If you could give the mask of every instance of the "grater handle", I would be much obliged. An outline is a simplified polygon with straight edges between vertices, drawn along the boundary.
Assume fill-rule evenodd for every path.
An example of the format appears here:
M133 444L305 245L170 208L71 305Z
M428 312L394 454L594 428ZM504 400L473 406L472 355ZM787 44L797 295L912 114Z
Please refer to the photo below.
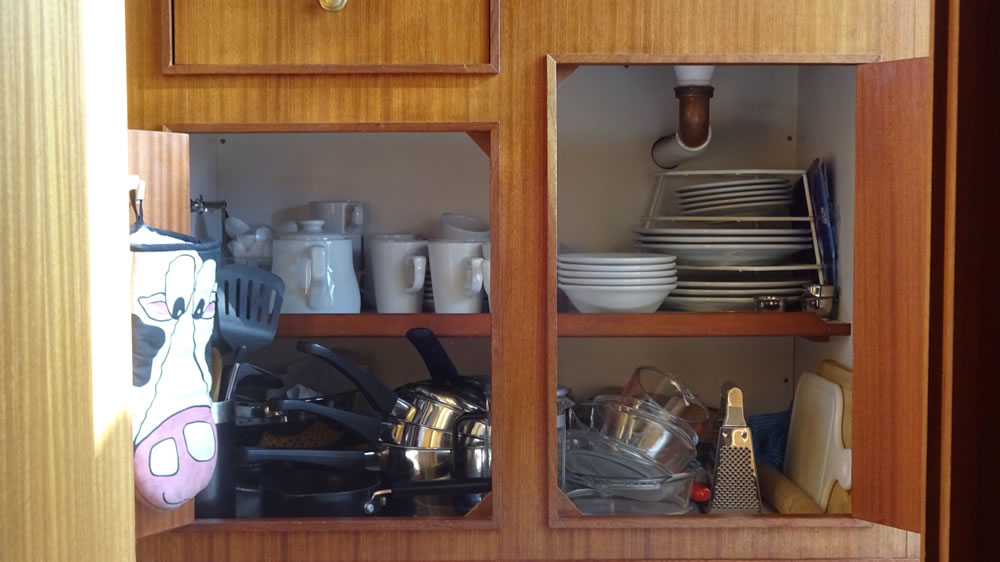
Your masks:
M744 414L743 399L743 395L742 390L731 381L726 381L722 387L722 398L721 409L724 413L723 427L742 427L747 425Z

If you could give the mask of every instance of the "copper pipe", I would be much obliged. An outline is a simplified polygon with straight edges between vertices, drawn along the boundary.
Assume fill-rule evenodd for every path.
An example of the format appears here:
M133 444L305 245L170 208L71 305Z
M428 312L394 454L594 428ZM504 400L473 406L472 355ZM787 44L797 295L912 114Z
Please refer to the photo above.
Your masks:
M677 135L682 144L689 147L702 147L709 138L710 116L710 101L714 92L714 88L710 86L680 86L675 88L675 94L679 102L679 113Z

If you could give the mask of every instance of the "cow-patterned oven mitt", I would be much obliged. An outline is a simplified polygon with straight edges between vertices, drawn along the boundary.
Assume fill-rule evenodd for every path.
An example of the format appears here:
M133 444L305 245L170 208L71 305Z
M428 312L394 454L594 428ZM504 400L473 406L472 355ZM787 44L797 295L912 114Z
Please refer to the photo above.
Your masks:
M136 496L152 507L162 510L172 510L194 497L209 483L216 465L217 435L211 412L209 355L216 305L216 268L220 247L219 242L207 242L185 235L152 228L143 224L140 210L130 238L132 257L132 303L133 387L129 402L133 421L134 464Z

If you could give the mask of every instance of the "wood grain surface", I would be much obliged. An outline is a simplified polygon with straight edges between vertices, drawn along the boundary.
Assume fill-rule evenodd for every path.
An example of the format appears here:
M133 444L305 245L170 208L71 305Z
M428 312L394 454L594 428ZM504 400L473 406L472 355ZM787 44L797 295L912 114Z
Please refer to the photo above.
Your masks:
M4 389L0 404L0 559L14 561L94 560L133 560L131 420L123 402L131 379L128 335L127 220L124 210L125 190L116 188L125 175L125 77L123 8L70 0L4 3L0 26L0 198L0 288L0 344ZM114 266L109 272L90 268L99 257ZM113 90L101 97L101 85Z
M935 199L936 281L941 307L939 321L937 362L931 368L940 367L941 379L931 390L931 419L936 421L937 450L929 463L928 487L927 560L955 561L983 559L994 551L992 522L995 502L1000 501L1000 484L996 481L992 449L982 446L990 434L1000 383L995 352L1000 346L995 310L981 299L1000 273L1000 264L995 259L996 213L1000 200L994 177L996 151L991 140L1000 124L1000 114L996 102L995 54L1000 46L994 24L1000 17L1000 4L952 1L938 3L935 45ZM974 482L974 493L966 492Z
M546 95L556 80L556 58L593 54L623 65L633 53L638 61L670 62L791 63L890 60L927 55L928 45L917 42L915 9L925 2L880 0L807 1L635 0L609 3L595 0L500 0L502 72L495 76L434 75L194 76L162 75L158 9L138 0L127 0L130 66L129 116L132 127L154 129L181 122L207 130L238 126L352 127L351 123L500 123L491 140L491 172L499 178L491 194L494 272L491 338L494 385L494 529L439 528L440 521L421 530L384 529L359 523L341 530L185 529L148 537L137 543L140 560L394 560L669 559L838 559L911 558L912 537L905 531L849 518L822 518L802 527L783 523L783 518L763 518L745 526L735 519L716 523L624 522L616 529L597 521L586 528L552 528L549 508L558 503L550 461L554 460L553 402L559 317L555 312L554 243L555 184L548 181L555 166L545 142L554 129L555 104ZM911 336L869 331L873 354ZM893 360L906 367L916 360L886 348L880 367ZM889 204L886 198L867 202L871 214ZM880 445L871 443L872 463L882 462ZM903 375L879 372L872 374L898 383ZM866 184L869 197L877 197L879 186ZM890 314L917 314L919 302L911 312L889 309Z
M648 314L593 314L563 313L558 315L558 335L566 337L611 337L618 336L641 337L670 336L800 336L814 338L825 338L851 335L851 324L842 322L828 322L809 312L792 312L769 314L750 312L722 313L696 313L664 312Z
M852 497L854 514L860 518L919 532L922 524L925 467L930 280L931 59L925 58L859 67L857 77L854 322L854 444Z
M238 73L485 72L497 72L497 0L365 0L349 2L345 9L332 13L323 10L315 0L252 0L235 3L218 0L161 0L167 37L172 30L172 41L164 52L171 56L163 70L172 73Z
M430 328L439 337L489 337L491 331L490 314L378 314L370 311L360 314L288 314L280 316L276 337L312 338L331 337L403 337L409 329L416 327Z
M144 220L149 226L185 233L190 232L190 189L189 144L187 135L174 133L130 130L128 134L129 146L129 173L139 175L146 183L144 207Z
M146 183L143 211L146 224L158 228L185 233L190 232L190 156L188 135L176 133L128 130L128 173L140 176ZM167 512L154 509L136 499L135 504L135 535L137 539L185 525L194 520L194 503L190 501L174 510Z

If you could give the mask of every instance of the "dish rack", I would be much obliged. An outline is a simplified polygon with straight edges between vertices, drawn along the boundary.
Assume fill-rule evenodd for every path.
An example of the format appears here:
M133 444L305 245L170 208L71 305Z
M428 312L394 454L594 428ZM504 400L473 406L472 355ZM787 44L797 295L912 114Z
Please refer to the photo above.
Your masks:
M678 269L706 271L758 272L809 271L814 272L816 285L804 294L802 300L804 310L807 301L813 301L813 306L807 308L823 316L828 315L832 308L832 302L836 292L835 282L824 267L814 202L807 170L767 169L735 169L725 170L668 171L655 173L656 182L646 215L638 219L643 228L651 228L660 223L699 223L704 224L725 222L732 223L808 223L812 248L812 260L807 263L776 265L747 265L701 266L679 265ZM704 181L708 178L753 179L768 177L787 179L795 185L801 185L807 214L795 216L737 216L713 215L691 216L663 216L658 214L664 200L665 189L669 187L684 187L680 184L684 179Z

